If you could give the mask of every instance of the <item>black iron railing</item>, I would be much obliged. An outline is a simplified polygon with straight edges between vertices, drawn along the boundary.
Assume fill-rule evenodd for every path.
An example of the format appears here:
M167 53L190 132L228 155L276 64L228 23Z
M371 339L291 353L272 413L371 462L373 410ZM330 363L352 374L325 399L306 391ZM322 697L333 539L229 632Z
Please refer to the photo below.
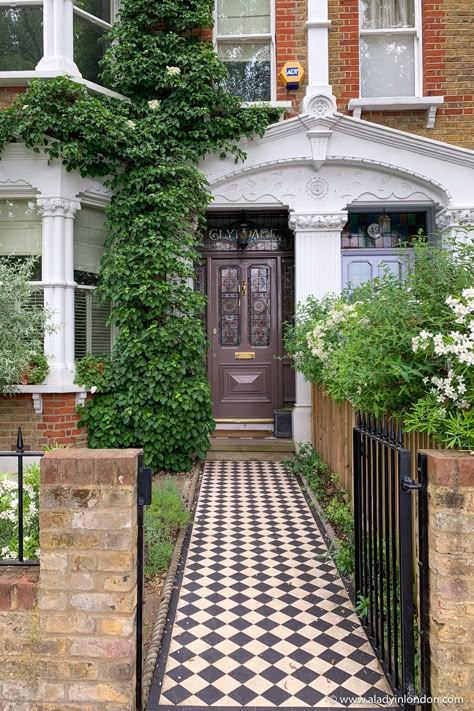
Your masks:
M414 527L426 523L426 487L420 477L416 482L412 479L410 450L403 448L403 432L395 422L359 414L353 431L354 465L355 565L355 589L362 621L396 695L403 699L401 705L407 710L415 707L415 699L428 695L428 655L426 613L428 569L426 540L420 527L417 541L414 536ZM414 507L413 492L419 492L419 510Z
M4 557L0 558L0 565L18 565L27 566L39 565L39 560L31 559L25 559L25 493L25 475L24 460L33 457L37 458L43 456L44 452L34 451L25 451L21 427L19 427L17 435L16 448L12 451L0 451L0 458L16 458L17 462L17 498L16 511L13 511L14 521L14 535L17 540L17 554L16 558ZM7 522L5 519L0 519L0 536L3 528L7 528ZM4 475L9 479L11 475ZM13 521L7 521L10 525Z

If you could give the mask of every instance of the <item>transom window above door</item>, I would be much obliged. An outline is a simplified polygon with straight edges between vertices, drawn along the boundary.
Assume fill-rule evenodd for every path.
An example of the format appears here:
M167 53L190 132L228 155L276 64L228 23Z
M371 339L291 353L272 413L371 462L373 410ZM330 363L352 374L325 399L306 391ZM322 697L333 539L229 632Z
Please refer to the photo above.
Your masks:
M421 51L420 44L421 22L421 0L360 0L360 89L361 97L412 97L421 95Z
M226 66L229 75L225 82L226 89L246 102L269 101L273 99L274 51L274 41L273 0L216 0L216 41L217 53Z
M371 249L395 249L402 244L410 244L419 233L427 235L427 211L399 212L379 212L350 213L341 235L341 249Z

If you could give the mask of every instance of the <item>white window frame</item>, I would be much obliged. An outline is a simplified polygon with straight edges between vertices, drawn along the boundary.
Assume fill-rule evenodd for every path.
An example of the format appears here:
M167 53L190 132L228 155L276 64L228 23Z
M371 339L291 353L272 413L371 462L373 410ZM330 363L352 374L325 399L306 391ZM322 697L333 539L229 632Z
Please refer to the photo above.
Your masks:
M395 35L410 36L414 38L414 92L413 97L423 97L423 70L422 47L422 0L414 0L414 5L415 23L413 28L398 28L366 29L362 27L363 18L362 7L362 0L359 0L359 38L373 36ZM362 94L362 76L360 56L360 40L359 43L359 97L369 102L371 99L380 98L385 98L394 101L397 97L364 97ZM402 97L403 100L411 97Z
M28 85L29 81L33 79L50 78L54 76L67 75L73 80L86 85L93 93L104 94L122 99L127 98L120 94L83 78L74 60L73 20L75 15L91 22L104 30L110 30L117 15L118 9L118 0L110 0L111 23L107 22L74 5L73 0L0 0L0 8L10 6L18 7L43 6L43 56L34 69L25 71L0 71L0 86L5 85L19 86Z
M215 3L213 13L214 24L213 35L214 48L217 54L219 44L227 44L227 45L256 42L264 40L270 41L270 55L271 73L270 102L276 102L276 48L275 35L276 31L275 8L275 0L270 0L270 33L244 34L220 35L218 31L217 3ZM245 102L247 105L255 102Z

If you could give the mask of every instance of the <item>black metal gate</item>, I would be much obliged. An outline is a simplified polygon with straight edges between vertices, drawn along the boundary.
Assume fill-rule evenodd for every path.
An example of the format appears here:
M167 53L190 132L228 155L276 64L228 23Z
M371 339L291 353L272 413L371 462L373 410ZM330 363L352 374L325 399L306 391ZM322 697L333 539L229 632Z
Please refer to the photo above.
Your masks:
M136 659L136 707L137 711L142 711L142 688L143 666L143 616L144 594L144 507L151 504L152 500L152 470L144 466L144 461L143 454L140 454L138 461L138 483L137 506L137 608L136 618L137 632L136 638L137 640Z
M412 479L410 450L403 448L403 432L393 421L379 420L371 416L359 415L353 434L355 543L355 588L359 613L370 640L401 706L408 711L419 705L428 706L423 701L429 694L428 607L428 575L426 473L420 455L417 480ZM418 537L413 536L417 528Z

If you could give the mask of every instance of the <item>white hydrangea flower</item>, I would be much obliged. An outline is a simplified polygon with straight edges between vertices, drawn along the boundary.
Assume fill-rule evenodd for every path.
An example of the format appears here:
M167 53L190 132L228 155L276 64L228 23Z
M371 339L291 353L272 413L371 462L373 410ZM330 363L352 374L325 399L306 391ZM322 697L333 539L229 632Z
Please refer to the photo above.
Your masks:
M97 385L96 387L95 385L90 388L90 391L93 395L97 390Z
M127 124L129 128L134 129L136 128L136 124L135 122L131 120L127 120Z
M173 66L167 66L166 69L166 73L170 76L177 76L181 74L181 70L179 67Z
M148 107L153 111L157 110L159 109L161 105L161 101L157 99L153 100L151 100L146 103L148 103Z

